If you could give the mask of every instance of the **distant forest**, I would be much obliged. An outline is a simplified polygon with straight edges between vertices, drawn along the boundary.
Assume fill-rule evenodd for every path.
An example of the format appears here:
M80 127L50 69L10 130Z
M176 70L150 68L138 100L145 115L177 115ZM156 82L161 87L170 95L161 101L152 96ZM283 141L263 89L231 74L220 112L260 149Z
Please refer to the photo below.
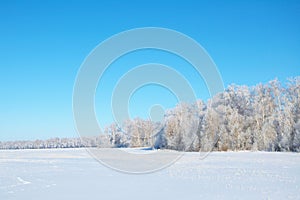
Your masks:
M0 149L28 149L61 148L100 147L147 147L172 149L182 151L229 151L245 150L258 151L289 151L300 152L300 77L290 78L285 84L280 83L277 79L271 81L266 84L259 84L252 87L246 86L230 85L225 91L214 96L206 102L199 100L191 104L185 103L180 103L174 108L166 111L163 122L155 122L138 118L126 121L122 125L112 124L105 128L104 132L98 136L81 138L54 138L46 140L22 141L0 142Z

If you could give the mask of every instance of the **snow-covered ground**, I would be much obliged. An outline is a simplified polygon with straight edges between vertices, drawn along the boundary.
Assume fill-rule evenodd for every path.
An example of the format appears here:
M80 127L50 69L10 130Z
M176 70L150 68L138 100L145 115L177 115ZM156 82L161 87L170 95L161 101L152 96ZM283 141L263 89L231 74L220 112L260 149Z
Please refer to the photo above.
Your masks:
M245 152L213 152L204 159L200 159L199 153L185 153L183 157L169 167L153 173L143 174L128 174L118 172L102 165L94 159L83 149L54 149L52 150L17 150L13 151L7 150L0 151L0 200L30 200L41 199L45 200L76 199L121 199L125 200L146 199L172 199L246 199L300 199L300 154L296 153Z

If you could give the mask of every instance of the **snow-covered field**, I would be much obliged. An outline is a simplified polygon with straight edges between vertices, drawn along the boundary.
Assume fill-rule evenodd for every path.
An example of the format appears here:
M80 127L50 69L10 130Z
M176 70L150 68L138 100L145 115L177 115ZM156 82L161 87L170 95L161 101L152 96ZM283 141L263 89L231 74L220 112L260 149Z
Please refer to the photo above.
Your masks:
M41 199L45 200L76 199L121 199L125 200L146 199L172 199L259 199L300 199L300 154L292 153L248 152L214 152L201 160L198 153L187 153L180 159L169 167L154 173L142 174L128 174L115 171L102 165L91 157L84 149L55 149L51 150L17 150L13 151L7 150L0 151L0 200L30 200Z

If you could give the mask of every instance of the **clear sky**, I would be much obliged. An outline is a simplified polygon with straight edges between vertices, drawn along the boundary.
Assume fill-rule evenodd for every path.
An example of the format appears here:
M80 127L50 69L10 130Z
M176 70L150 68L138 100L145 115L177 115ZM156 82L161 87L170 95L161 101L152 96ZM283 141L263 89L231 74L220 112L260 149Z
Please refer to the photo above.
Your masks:
M72 112L72 95L74 82L79 68L84 59L94 47L107 38L122 31L134 28L145 27L163 27L179 31L193 38L205 48L216 64L222 76L225 86L231 83L253 85L260 82L264 83L276 77L283 82L287 77L300 76L300 2L283 0L257 1L187 1L150 0L146 1L54 1L27 1L1 0L0 6L0 140L31 139L43 139L51 137L71 137L76 136ZM114 85L123 72L137 65L150 62L154 62L167 64L184 74L194 87L198 98L207 99L208 95L200 77L195 76L193 70L181 67L187 65L183 60L167 53L156 51L142 51L120 59L105 75L98 89L96 97L96 109L99 120L104 125L112 121L109 112L110 95ZM156 86L148 86L136 92L130 102L130 108L133 116L139 116L144 117L149 105L159 103L168 108L176 105L176 100L172 94L164 89ZM119 70L120 66L124 66L123 70Z

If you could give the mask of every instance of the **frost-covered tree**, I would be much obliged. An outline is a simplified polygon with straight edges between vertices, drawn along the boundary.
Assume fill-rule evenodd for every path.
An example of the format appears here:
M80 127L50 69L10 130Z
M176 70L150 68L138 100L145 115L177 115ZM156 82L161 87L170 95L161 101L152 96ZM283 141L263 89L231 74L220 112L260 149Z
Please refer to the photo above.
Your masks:
M0 149L21 149L28 148L32 149L51 148L70 148L93 147L145 147L168 148L183 151L204 151L217 150L221 151L234 150L252 150L275 151L295 151L300 152L300 77L290 78L287 84L282 84L276 79L264 84L259 84L253 87L244 86L230 85L225 91L218 94L213 97L206 102L200 100L194 103L180 103L175 108L167 110L163 122L152 122L151 120L138 118L131 120L125 121L122 127L114 123L109 126L105 129L104 134L92 137L72 138L51 138L47 140L23 141L0 142Z
M109 126L105 128L105 132L103 132L107 135L109 135L110 145L112 145L114 147L125 147L129 146L129 139L127 134L124 134L124 133L120 127L115 123L114 123Z

